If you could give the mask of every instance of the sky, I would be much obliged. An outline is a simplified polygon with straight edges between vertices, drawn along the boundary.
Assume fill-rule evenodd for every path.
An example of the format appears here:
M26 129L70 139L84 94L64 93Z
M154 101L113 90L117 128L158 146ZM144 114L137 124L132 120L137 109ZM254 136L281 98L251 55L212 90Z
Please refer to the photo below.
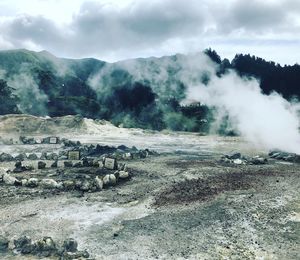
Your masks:
M221 57L232 59L236 53L241 53L254 55L283 64L289 64L300 63L300 0L170 0L97 0L92 1L78 0L0 0L0 50L24 48L36 51L46 50L60 57L77 58L92 57L112 62L131 58L170 55L177 53L195 53L210 47L218 52Z

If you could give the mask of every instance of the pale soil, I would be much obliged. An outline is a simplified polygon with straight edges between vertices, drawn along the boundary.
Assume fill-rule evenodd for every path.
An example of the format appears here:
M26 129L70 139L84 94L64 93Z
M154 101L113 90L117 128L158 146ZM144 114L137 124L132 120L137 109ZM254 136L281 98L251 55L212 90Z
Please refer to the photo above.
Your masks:
M70 236L78 240L80 249L87 249L95 259L300 259L300 165L271 160L265 165L228 165L219 162L220 155L236 150L246 155L260 154L267 156L267 151L251 146L239 138L203 137L198 135L145 133L140 132L135 140L133 134L125 135L112 135L106 139L94 135L68 136L90 143L101 143L135 145L139 148L153 148L168 153L143 159L128 161L127 165L133 176L130 180L119 185L99 192L80 194L76 192L54 192L46 190L4 186L0 183L0 233L12 239L24 235L28 235L35 239L50 235L56 241L62 241ZM41 149L55 150L55 147L15 146L2 146L3 149L20 152L24 149L28 152ZM35 259L31 257L2 255L0 259ZM1 163L1 168L12 168L13 163Z

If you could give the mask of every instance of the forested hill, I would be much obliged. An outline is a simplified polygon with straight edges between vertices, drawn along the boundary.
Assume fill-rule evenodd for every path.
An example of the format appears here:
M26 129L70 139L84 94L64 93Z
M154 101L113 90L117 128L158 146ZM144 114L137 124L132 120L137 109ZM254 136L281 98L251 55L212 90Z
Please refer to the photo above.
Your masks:
M195 83L207 84L213 72L220 78L230 70L236 71L242 77L254 77L260 80L262 90L266 93L274 91L282 94L286 99L300 98L300 66L296 64L292 66L284 66L270 62L254 56L239 54L231 61L221 58L214 50L208 49L201 53L194 55L177 55L158 58L150 58L110 63L91 58L85 59L66 59L58 58L46 51L38 52L23 50L0 51L0 114L17 113L24 113L45 116L59 116L73 114L79 114L85 117L106 119L116 124L122 124L127 127L138 127L156 129L170 128L174 130L197 131L205 131L208 127L205 122L213 117L210 109L203 105L186 107L179 104L184 98L188 83L181 79L188 77Z
M283 95L286 99L290 99L296 96L299 100L300 94L300 64L290 65L281 65L272 61L267 61L259 57L254 56L241 54L237 54L231 62L229 60L225 59L222 60L220 56L213 50L210 49L205 51L214 61L220 65L221 71L223 73L225 69L232 69L236 71L240 76L249 77L254 77L260 80L260 87L262 88L263 92L268 94L273 91L275 91Z

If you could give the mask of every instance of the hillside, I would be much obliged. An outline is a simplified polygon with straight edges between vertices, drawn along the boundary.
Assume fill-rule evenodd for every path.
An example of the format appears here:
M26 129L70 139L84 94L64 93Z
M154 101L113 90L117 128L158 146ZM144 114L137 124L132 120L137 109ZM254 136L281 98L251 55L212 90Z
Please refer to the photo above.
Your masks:
M254 77L259 80L263 92L268 94L273 91L280 93L287 99L300 98L300 65L283 66L249 55L237 55L231 62L226 59L222 60L216 52L210 49L195 55L177 55L158 58L148 58L109 63L91 58L78 60L58 58L46 51L36 52L23 50L0 51L0 90L2 94L0 109L0 114L16 113L16 112L29 114L37 116L49 116L53 117L78 114L88 118L109 120L116 125L122 125L126 127L135 127L155 129L159 130L167 128L174 130L193 131L209 131L209 122L213 121L214 108L199 104L192 106L186 106L182 104L187 95L187 90L190 85L207 85L213 77L222 77L232 70L236 71L238 75L246 78ZM229 128L225 121L222 127Z

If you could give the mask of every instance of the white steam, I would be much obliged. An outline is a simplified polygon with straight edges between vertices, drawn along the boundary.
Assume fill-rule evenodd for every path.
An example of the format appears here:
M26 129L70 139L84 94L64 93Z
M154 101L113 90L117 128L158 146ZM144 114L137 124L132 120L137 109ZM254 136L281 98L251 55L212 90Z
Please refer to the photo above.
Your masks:
M199 101L209 106L214 107L221 113L227 113L232 127L248 140L259 145L269 149L279 149L300 154L299 118L297 114L298 105L290 103L281 96L275 92L269 95L262 94L259 83L254 79L250 80L242 79L233 72L231 72L221 78L213 77L207 86L199 85L189 86L187 96L187 100Z
M46 107L48 100L48 96L40 89L26 64L21 66L21 67L18 73L13 75L12 77L7 78L8 85L16 90L13 92L18 96L19 100L18 105L19 110L23 113L35 115L41 115L45 116L48 112Z
M106 75L113 75L112 72L119 69L126 71L133 81L146 81L153 88L154 92L158 94L160 98L167 96L174 96L183 103L193 102L197 101L216 109L217 113L214 115L216 120L212 125L212 127L220 128L221 122L225 115L228 116L229 124L233 129L248 140L258 145L267 149L279 149L300 154L299 115L296 114L299 110L299 104L289 102L275 92L269 95L263 94L258 81L254 79L243 79L231 70L220 78L215 75L217 66L207 56L202 53L193 55L178 55L167 57L130 60L106 65L97 75L90 79L90 84L101 96L112 89L110 87L116 84L114 76L108 77ZM180 90L176 81L182 82L187 88L187 90ZM203 80L204 76L208 78L208 81ZM122 80L117 83L122 83Z

